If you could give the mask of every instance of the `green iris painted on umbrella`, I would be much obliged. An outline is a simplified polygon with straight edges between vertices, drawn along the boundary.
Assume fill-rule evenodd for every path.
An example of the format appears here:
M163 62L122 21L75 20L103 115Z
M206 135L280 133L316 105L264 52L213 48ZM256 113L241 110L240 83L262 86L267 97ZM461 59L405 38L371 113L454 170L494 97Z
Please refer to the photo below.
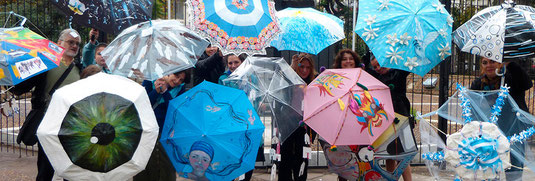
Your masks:
M107 172L112 170L131 159L139 143L142 131L142 128L138 113L133 103L117 95L106 93L98 93L85 98L71 105L62 123L59 135L60 142L73 163L81 167L92 171L101 172Z

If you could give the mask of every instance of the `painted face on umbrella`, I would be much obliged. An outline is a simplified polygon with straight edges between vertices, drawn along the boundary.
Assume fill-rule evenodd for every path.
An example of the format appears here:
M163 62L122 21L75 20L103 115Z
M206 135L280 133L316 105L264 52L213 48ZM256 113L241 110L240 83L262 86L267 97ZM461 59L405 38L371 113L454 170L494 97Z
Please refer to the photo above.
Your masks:
M490 78L493 78L497 76L496 73L496 69L500 68L502 65L502 64L495 61L491 60L487 58L482 58L481 62L481 66L482 72L483 74Z
M238 56L234 55L230 55L227 60L228 61L227 65L229 69L230 72L234 72L239 65L241 65L242 61L240 60Z
M198 150L193 150L195 151L190 152L189 157L190 164L193 168L193 173L194 171L195 175L200 176L204 175L204 173L209 166L211 162L211 158L210 157L206 152Z
M344 53L344 54L341 61L341 67L342 69L349 68L355 68L356 66L355 61L353 57L350 53Z

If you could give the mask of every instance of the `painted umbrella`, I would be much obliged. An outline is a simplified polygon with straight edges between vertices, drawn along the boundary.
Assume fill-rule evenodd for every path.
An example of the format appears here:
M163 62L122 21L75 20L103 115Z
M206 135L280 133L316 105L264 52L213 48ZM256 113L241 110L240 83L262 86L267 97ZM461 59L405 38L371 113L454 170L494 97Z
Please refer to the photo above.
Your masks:
M256 156L261 142L264 126L253 107L243 91L225 86L204 81L170 102L160 141L176 170L180 176L194 180L231 180L238 177L254 168Z
M304 122L321 136L331 145L370 145L387 129L394 119L394 112L389 87L385 85L363 70L359 68L355 69L327 69L321 74L310 84L306 88L303 104L304 110Z
M359 10L356 28L355 32L363 39L376 57L380 65L384 67L394 68L411 72L423 76L439 63L447 57L451 55L451 36L453 19L438 0L361 0L359 3Z
M279 50L289 50L303 52L316 55L329 46L345 38L343 22L342 20L330 14L320 12L311 8L287 8L277 12L282 31L277 38L272 41L271 45Z
M280 140L283 142L299 127L299 123L302 119L302 106L303 94L306 83L300 77L286 62L283 58L249 57L226 79L223 80L223 84L229 86L244 90L248 96L250 102L252 102L256 110L260 110L264 107L270 110L274 126L278 131Z
M123 77L100 73L87 78L65 86L57 90L52 97L49 107L37 131L38 139L51 163L58 175L69 180L128 180L145 168L157 140L159 130L154 113L151 108L149 99L144 88L135 82Z
M194 30L204 37L209 39L212 44L220 49L224 55L232 53L237 54L246 53L250 55L257 54L266 54L265 48L269 46L272 39L276 37L280 31L278 21L275 12L274 3L270 0L187 0L189 21L188 27Z
M504 178L500 172L511 164L516 167L524 167L524 169L512 169L506 172L507 177L525 174L530 170L535 169L533 143L529 140L535 133L535 116L522 110L508 92L508 87L503 87L499 90L489 91L482 91L468 90L459 84L455 93L438 109L421 117L426 117L437 115L460 124L464 124L463 129L448 136L446 144L439 138L422 139L423 144L429 143L437 145L438 149L434 150L423 150L428 157L423 157L429 161L425 163L435 178L439 178L437 166L446 161L452 165L459 177L482 180ZM437 137L439 135L427 133L437 131L430 129L421 129L422 135ZM430 123L425 123L428 128Z
M0 28L0 85L15 85L36 75L57 67L59 64L63 53L63 49L53 42L48 40L26 28L20 27L15 27L13 28Z
M529 6L517 5L511 1L508 1L499 6L495 6L487 8L479 12L454 32L453 36L455 44L459 46L462 51L488 58L501 63L505 59L529 58L535 55L535 41L532 40L535 36L535 9Z
M348 180L387 180L391 181L398 180L410 162L418 152L412 130L408 118L397 114L395 115L400 121L395 124L391 124L387 130L371 145L365 145L337 146L335 149L323 139L319 139L327 161L329 172L335 173L340 176ZM379 162L388 159L399 161L396 167L393 171L388 171L381 167ZM396 145L397 153L389 152L387 149L390 144ZM397 139L400 142L393 142Z
M114 35L131 26L151 19L152 13L153 0L122 0L120 1L114 0L51 0L52 3L68 16L72 18L72 21L81 25L92 27Z
M208 45L209 43L197 34L183 26L178 20L154 20L145 22L132 26L121 33L102 51L102 55L112 73L113 74L150 80L154 80L169 74L181 71L193 67Z

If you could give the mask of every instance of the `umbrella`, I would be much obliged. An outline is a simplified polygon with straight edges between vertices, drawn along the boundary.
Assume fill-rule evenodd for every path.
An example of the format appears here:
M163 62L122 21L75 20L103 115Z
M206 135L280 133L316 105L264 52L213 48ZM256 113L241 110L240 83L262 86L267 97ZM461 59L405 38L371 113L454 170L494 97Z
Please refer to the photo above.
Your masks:
M123 30L131 26L151 19L152 13L153 0L124 0L120 1L114 0L53 0L52 3L68 16L70 16L74 22L78 24L95 28L111 34L118 34Z
M403 116L396 114L396 116L400 121L395 124L391 124L387 130L371 145L367 145L337 146L336 149L332 149L331 145L321 138L320 142L327 161L329 172L334 173L348 180L398 180L410 162L418 152L415 140L407 118ZM390 172L383 169L379 164L379 162L386 159L390 159L400 161L394 171ZM397 154L387 152L387 146L396 139L397 137L402 143L402 150Z
M315 79L312 83L307 86L303 102L304 112L304 122L326 140L330 145L370 145L387 129L394 119L394 112L389 87L385 85L360 68L354 69L327 69Z
M506 169L509 164L519 166L523 165L525 168L519 171L511 172L513 174L535 169L535 160L533 153L533 143L527 140L535 133L535 117L529 113L522 110L516 104L514 100L508 93L508 88L503 86L500 90L490 91L478 91L470 90L458 85L458 91L452 96L437 110L421 116L426 117L434 115L438 115L447 119L464 125L461 131L448 136L447 140L447 144L439 142L437 152L430 150L426 154L431 155L428 160L427 165L432 171L438 170L435 163L447 161L453 167L458 176L465 178L475 178L482 180L490 177L494 178L499 177L501 169ZM440 138L423 140L435 145ZM504 154L510 154L510 162ZM423 130L422 134L433 136L424 132L430 132ZM478 156L482 156L477 161L473 158ZM492 146L495 142L497 145Z
M49 107L37 131L38 139L51 163L58 175L69 180L126 180L131 178L136 174L144 169L156 143L159 129L147 95L144 88L135 82L123 77L101 73L65 86L57 90L52 97Z
M184 70L193 67L208 45L208 42L195 33L186 28L178 20L155 20L141 23L130 27L126 29L113 40L107 48L102 51L102 55L113 74L150 80L154 80L169 74Z
M249 99L253 104L256 110L262 110L262 107L269 108L275 128L278 128L279 135L282 142L287 138L299 127L299 123L302 119L302 109L303 91L306 84L286 62L283 58L249 57L226 79L223 80L223 84L240 89L245 91Z
M63 48L26 28L20 27L15 27L13 28L0 28L0 85L15 85L36 75L57 67L59 65L63 52Z
M342 20L330 14L320 12L311 8L288 8L277 12L282 31L277 38L272 41L271 45L279 50L289 50L303 52L317 55L320 52L327 47L345 38L343 22Z
M261 138L264 130L264 126L243 91L205 81L174 99L170 103L160 141L180 176L196 180L231 180L253 169Z
M453 35L454 42L462 51L488 58L500 62L504 59L526 58L535 55L535 42L531 40L535 37L534 27L535 23L535 9L529 6L517 5L511 1L508 1L499 6L493 6L480 11L468 21L457 29Z
M409 71L422 76L429 72L432 68L451 54L451 36L453 20L441 3L437 0L361 0L359 3L359 10L356 28L355 32L363 39L376 57L381 66Z
M210 40L211 43L219 48L224 55L232 53L238 55L242 53L246 53L250 55L257 54L266 54L265 47L269 46L272 39L276 37L280 31L278 21L275 12L274 3L270 0L254 0L249 2L248 0L234 0L230 1L212 0L186 0L187 7L189 27Z

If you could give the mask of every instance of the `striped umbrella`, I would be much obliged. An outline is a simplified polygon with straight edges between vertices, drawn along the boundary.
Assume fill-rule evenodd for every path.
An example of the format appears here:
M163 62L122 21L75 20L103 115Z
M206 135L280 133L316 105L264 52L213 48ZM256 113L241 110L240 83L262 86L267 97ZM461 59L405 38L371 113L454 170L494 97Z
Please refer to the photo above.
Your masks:
M245 53L250 55L259 54L266 54L265 47L269 46L271 41L280 32L278 21L275 12L274 3L270 0L187 0L188 10L189 16L188 25L190 29L194 30L198 33L211 41L212 45L216 46L221 50L224 55L232 53L236 54Z
M535 9L529 6L517 5L511 1L508 1L499 6L495 6L484 9L478 13L454 32L454 41L462 51L488 58L500 62L504 59L509 59L526 58L535 55L535 43L534 39L535 35Z
M277 12L282 31L278 38L272 41L271 45L279 50L291 50L313 54L317 54L327 47L345 38L342 20L330 14L320 12L311 8L288 8Z

